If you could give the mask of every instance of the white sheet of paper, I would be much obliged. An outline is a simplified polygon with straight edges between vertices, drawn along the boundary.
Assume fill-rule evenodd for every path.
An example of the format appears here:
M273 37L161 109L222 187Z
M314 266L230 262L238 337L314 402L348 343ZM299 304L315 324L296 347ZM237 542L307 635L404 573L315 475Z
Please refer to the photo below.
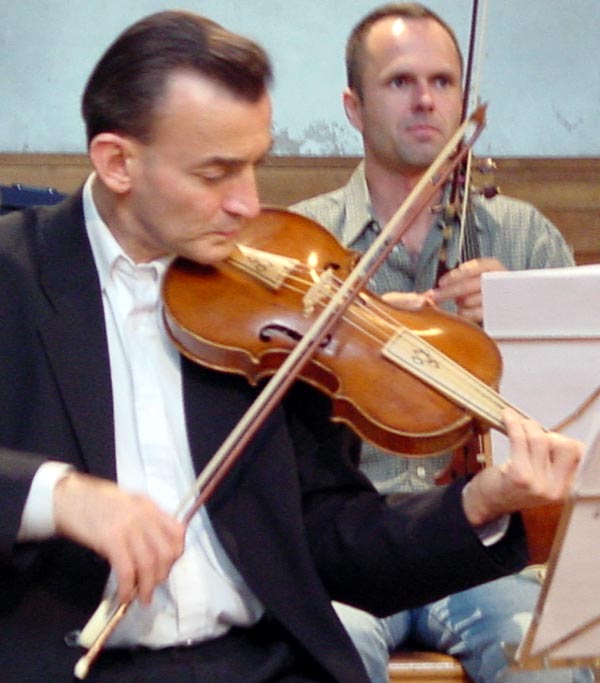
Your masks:
M579 407L600 385L600 264L567 268L488 273L482 277L482 287L485 331L498 343L504 364L500 390L502 396L550 430ZM600 395L581 416L561 432L585 441L588 439L594 414L600 412ZM495 431L492 435L492 453L495 462L503 462L508 451L506 438Z

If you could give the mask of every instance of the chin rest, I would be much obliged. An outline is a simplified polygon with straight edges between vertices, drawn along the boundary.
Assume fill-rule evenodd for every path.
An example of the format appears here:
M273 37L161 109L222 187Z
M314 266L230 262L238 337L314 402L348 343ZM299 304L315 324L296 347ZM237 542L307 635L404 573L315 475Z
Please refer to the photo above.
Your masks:
M399 650L391 655L388 669L389 683L447 683L451 682L460 683L468 683L469 679L458 660L449 655L435 652Z

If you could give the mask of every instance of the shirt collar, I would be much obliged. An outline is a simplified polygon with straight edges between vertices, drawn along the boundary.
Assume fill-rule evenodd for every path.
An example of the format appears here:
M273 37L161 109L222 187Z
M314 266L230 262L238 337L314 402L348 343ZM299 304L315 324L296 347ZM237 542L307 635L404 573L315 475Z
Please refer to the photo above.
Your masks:
M352 174L344 190L346 196L344 202L346 213L346 219L342 228L341 235L341 239L344 244L351 247L371 224L377 220L374 217L366 181L364 169L364 161L361 161Z
M366 230L373 227L378 231L385 226L380 225L373 211L365 175L365 166L364 160L359 163L345 187L345 195L346 219L341 231L342 242L350 247L355 243ZM479 231L481 230L479 216L476 210L478 197L471 195L470 200L472 209L469 217L474 227ZM441 207L450 200L451 183L446 183L443 192ZM443 212L437 214L436 224L443 227Z

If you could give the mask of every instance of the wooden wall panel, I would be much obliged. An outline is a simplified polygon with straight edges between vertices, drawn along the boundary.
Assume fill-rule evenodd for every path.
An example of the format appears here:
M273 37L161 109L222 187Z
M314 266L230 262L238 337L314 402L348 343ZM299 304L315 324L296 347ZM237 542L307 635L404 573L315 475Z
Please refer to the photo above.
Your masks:
M70 193L77 189L90 172L91 165L86 155L50 154L0 154L0 184L22 183L31 185L52 187L62 192Z
M504 158L496 161L495 182L504 194L514 196L532 202L559 227L574 250L578 263L600 263L600 158ZM263 203L286 206L294 202L340 186L345 182L358 162L358 158L288 157L272 157L259 169L258 180ZM50 186L64 192L71 192L79 186L91 169L86 155L50 154L0 154L0 184L23 183L42 186ZM479 185L479 177L474 180Z

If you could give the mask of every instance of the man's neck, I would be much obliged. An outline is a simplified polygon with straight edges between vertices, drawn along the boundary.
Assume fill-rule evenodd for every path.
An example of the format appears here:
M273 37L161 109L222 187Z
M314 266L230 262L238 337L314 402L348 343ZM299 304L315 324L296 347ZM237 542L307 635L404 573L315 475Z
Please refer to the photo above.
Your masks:
M112 234L123 250L134 262L139 263L149 262L162 256L160 253L153 253L149 246L144 248L143 236L140 229L131 218L127 205L126 195L119 195L113 192L96 175L92 188L93 199L100 216Z
M369 163L369 159L365 159L365 175L373 212L382 228L386 225L409 195L424 174L425 170L416 170L412 172L391 171L375 163ZM412 222L403 234L401 241L409 253L414 257L419 255L429 232L436 219L428 206ZM440 198L434 198L432 204L438 203Z

